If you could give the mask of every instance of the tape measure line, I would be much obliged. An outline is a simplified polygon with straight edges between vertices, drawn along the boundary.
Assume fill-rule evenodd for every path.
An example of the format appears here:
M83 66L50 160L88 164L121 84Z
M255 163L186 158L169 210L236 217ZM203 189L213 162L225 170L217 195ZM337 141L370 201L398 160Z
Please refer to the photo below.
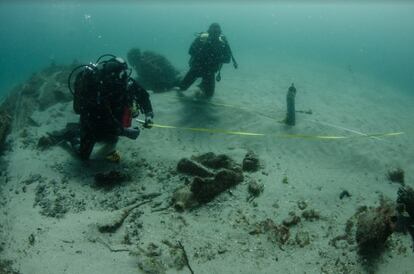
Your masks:
M278 138L303 139L309 139L332 140L344 139L359 138L382 137L397 136L403 134L403 132L382 133L378 134L369 134L349 136L333 136L315 135L293 134L270 134L258 133L250 132L236 131L221 129L204 128L182 127L167 125L155 124L151 124L152 127L158 128L173 129L189 131L210 133L217 134L217 133L222 134L232 135L249 136L261 137L262 136L272 136ZM136 119L137 122L143 124L146 123L142 120Z
M181 97L179 98L175 98L176 100L180 100L193 103L206 104L207 104L218 107L222 107L231 108L244 111L250 113L261 116L263 117L274 121L279 123L282 122L268 115L262 113L258 111L246 109L235 105L216 103L210 101L206 101L196 100L189 98L185 97ZM355 130L325 122L322 122L310 119L305 119L305 121L308 121L322 125L337 129L342 130L356 134L366 137L369 137L378 140L383 140L375 136L371 135ZM344 139L342 136L336 137L335 136L332 138L324 138L327 139ZM381 133L379 136L382 137ZM348 138L350 137L345 137Z

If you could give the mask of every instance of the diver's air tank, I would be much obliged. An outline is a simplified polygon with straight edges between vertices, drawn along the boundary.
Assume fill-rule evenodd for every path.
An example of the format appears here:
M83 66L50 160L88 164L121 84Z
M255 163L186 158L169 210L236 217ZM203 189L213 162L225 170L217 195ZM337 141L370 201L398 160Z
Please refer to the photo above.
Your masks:
M287 101L287 115L285 121L286 124L290 126L294 126L295 124L295 103L296 87L295 89L293 82L292 84L288 90L286 99Z

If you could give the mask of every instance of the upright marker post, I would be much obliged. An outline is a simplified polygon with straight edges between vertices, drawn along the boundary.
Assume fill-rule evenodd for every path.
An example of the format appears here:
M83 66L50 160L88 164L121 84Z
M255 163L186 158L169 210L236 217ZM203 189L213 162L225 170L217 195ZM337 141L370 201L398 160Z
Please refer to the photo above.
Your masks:
M296 87L295 89L293 82L292 84L288 90L286 99L287 101L287 115L285 121L286 124L290 126L294 126L295 124L295 103Z

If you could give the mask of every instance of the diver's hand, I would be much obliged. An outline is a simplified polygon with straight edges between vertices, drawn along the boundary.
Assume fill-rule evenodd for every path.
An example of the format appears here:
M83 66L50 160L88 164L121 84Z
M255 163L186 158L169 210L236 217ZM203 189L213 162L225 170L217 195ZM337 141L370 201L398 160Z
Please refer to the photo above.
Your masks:
M148 112L150 113L146 113L145 116L145 121L143 125L144 128L152 128L153 121L152 120L154 116L152 112Z
M122 131L121 136L124 136L130 139L134 139L133 140L137 139L140 133L140 132L139 128L124 128L123 133Z

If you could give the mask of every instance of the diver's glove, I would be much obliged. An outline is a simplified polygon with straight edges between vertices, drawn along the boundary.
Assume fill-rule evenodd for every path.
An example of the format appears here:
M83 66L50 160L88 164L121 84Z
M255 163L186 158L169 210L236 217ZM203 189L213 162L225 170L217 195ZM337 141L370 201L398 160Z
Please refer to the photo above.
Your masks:
M153 121L152 120L154 116L153 112L149 112L145 114L145 120L144 125L143 123L144 128L152 128Z
M134 139L133 140L137 139L140 133L140 132L139 128L124 128L121 134L121 136L124 136L130 139Z

